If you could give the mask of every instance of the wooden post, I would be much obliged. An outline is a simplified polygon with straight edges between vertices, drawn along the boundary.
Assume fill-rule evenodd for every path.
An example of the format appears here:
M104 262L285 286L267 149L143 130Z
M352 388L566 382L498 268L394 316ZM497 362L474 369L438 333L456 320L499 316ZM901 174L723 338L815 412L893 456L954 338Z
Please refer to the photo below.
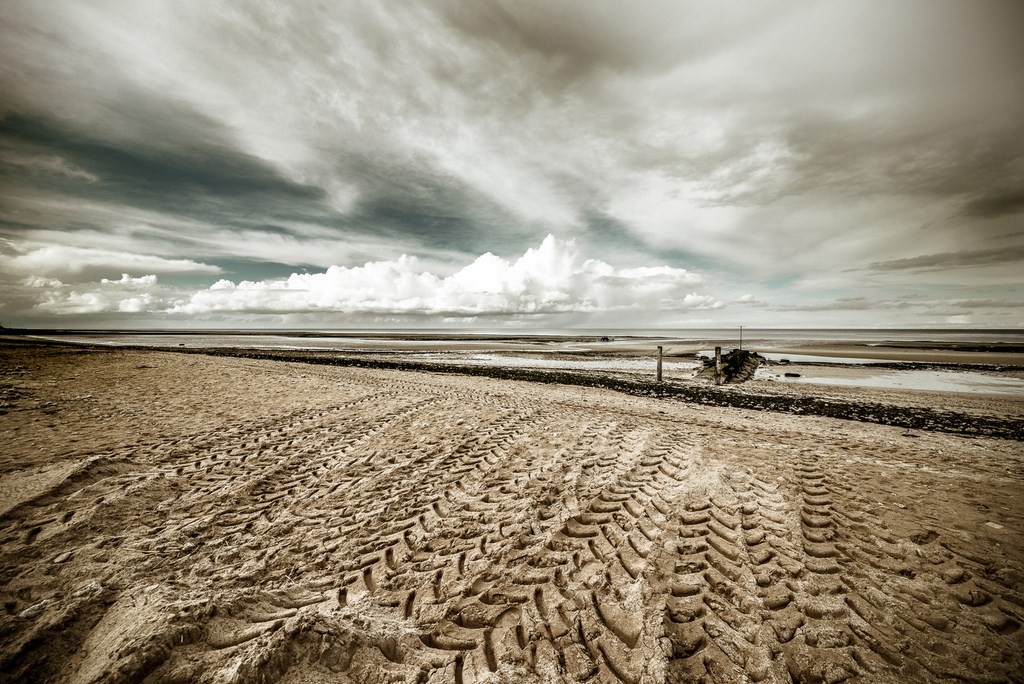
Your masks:
M721 346L715 346L715 379L716 385L722 385L721 353Z
M662 366L663 350L663 346L658 346L658 351L657 370L656 377L658 383L662 382Z

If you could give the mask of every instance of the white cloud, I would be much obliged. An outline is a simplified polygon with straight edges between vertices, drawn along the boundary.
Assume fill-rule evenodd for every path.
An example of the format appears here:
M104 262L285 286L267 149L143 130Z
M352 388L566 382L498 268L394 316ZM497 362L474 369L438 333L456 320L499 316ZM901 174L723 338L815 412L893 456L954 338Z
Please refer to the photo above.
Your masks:
M153 274L137 277L133 277L124 272L119 280L115 281L105 278L100 281L105 285L119 285L129 287L135 287L142 288L155 286L157 283L157 276Z
M138 277L123 274L119 280L103 279L97 283L67 284L55 279L45 279L34 276L26 279L26 286L41 289L36 299L34 310L42 313L60 315L91 315L114 312L134 314L163 309L168 305L156 275L150 274Z
M22 246L26 251L14 254L0 254L0 267L7 272L54 278L64 282L75 281L88 281L114 274L127 272L157 274L216 274L221 272L219 267L186 259L169 259L153 255L51 244L39 246Z
M224 279L171 307L170 312L197 315L214 313L271 312L281 313L316 312L376 313L478 316L486 315L592 313L635 310L654 311L706 310L720 308L722 303L710 295L698 293L693 289L703 282L698 274L668 266L620 269L601 261L581 258L573 241L563 241L549 235L538 248L532 248L512 262L487 252L459 271L446 277L422 270L416 257L403 256L395 261L372 262L356 267L332 266L322 273L294 274L283 280L232 282Z

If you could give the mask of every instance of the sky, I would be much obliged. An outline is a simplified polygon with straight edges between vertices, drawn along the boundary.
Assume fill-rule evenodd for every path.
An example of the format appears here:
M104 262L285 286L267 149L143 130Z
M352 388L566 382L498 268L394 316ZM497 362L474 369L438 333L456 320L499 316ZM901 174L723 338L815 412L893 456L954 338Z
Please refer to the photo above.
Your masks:
M6 326L78 328L477 328L496 329L752 327L1024 327L1024 5L1016 0L670 1L443 0L414 3L218 0L4 0L0 20L0 323Z

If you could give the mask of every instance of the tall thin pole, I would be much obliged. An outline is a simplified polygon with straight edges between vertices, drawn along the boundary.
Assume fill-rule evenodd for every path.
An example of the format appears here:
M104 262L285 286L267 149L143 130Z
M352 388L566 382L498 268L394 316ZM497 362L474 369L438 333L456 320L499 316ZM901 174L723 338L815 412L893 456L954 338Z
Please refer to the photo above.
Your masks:
M739 328L739 350L743 350L743 344L742 331L744 326L740 325Z

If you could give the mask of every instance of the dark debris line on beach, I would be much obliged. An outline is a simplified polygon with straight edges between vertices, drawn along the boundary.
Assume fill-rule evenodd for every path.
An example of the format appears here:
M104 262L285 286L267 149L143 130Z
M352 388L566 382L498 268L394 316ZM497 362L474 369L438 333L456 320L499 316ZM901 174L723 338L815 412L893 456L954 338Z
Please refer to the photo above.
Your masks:
M297 352L257 351L246 349L190 349L162 348L166 351L216 356L285 361L334 366L462 374L500 379L606 388L637 396L680 399L695 404L828 417L913 429L1024 441L1024 421L1018 419L975 416L949 411L866 402L854 402L758 393L738 392L730 388L694 384L654 383L619 377L561 370L549 370L484 366L455 365L354 357Z

